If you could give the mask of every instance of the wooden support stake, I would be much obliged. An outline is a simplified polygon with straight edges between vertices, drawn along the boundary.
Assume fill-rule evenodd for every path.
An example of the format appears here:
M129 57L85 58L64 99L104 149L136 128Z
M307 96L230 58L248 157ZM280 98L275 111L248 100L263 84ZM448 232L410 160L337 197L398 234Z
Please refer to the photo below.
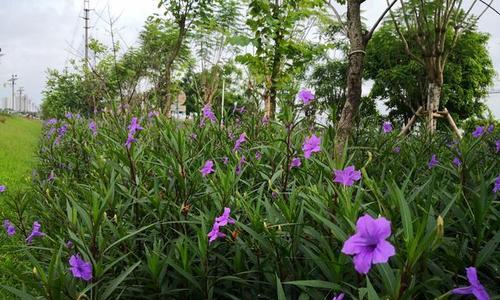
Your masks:
M406 135L411 127L416 122L417 116L419 116L420 113L422 109L422 107L421 105L418 109L407 124L402 130L399 134L398 136L401 136Z
M462 139L462 136L458 128L451 115L445 107L444 110L446 117L455 134L456 134L459 139Z

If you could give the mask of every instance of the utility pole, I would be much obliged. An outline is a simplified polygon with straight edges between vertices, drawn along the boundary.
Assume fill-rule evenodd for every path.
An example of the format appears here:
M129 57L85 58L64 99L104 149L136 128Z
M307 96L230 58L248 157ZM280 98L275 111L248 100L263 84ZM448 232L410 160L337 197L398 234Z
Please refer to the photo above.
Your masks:
M89 0L84 0L84 13L85 27L84 25L85 33L85 64L87 67L89 62L88 51L88 31L90 27L89 26L89 10L90 12L89 4Z
M12 92L12 103L11 101L12 106L11 107L13 111L15 108L15 81L19 79L20 78L16 75L14 73L8 81L11 82Z
M17 91L19 92L18 104L17 109L21 112L23 110L22 105L22 94L24 90L24 88L23 87L19 87Z

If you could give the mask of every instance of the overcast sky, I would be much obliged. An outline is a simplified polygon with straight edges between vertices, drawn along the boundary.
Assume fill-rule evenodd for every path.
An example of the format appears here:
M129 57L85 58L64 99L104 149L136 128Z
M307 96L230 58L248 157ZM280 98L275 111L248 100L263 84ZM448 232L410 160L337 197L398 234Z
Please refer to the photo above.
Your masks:
M0 47L5 55L0 58L0 99L11 95L11 87L2 85L8 80L12 74L17 74L19 78L16 88L23 86L27 94L38 104L41 100L41 93L45 84L45 73L48 68L61 69L68 65L68 60L83 56L84 41L83 18L83 0L0 0ZM126 46L133 46L146 18L153 13L162 13L157 7L158 0L90 0L90 6L92 10L90 14L90 35L110 44L107 21L110 15L114 18L118 17L117 26L120 42ZM491 37L489 44L489 49L496 69L500 74L500 16L491 11L487 11L479 23L479 30L490 33ZM385 7L386 0L367 0L362 7L364 11L363 15L367 24L373 24ZM496 118L500 118L500 93L495 98L491 98L488 102L495 114ZM492 5L500 10L500 1L494 0ZM495 85L499 90L500 82L497 76Z

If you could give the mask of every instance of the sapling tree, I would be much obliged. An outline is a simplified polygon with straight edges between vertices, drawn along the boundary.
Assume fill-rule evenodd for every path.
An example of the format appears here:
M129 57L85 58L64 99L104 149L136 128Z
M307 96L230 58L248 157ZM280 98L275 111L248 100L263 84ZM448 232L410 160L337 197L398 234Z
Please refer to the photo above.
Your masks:
M160 0L159 7L163 6L165 9L165 16L173 21L172 22L176 27L176 36L172 47L169 51L165 63L164 73L162 83L162 90L164 93L160 102L161 107L167 115L170 115L170 109L172 102L173 96L170 90L172 82L172 75L174 62L178 57L181 50L188 36L189 30L196 26L201 18L210 12L209 5L212 1L210 0Z
M349 40L350 49L348 55L348 63L346 101L341 113L341 116L337 126L337 131L334 152L338 158L343 152L350 135L354 127L355 117L358 112L361 101L362 87L362 79L364 64L365 49L374 32L384 17L398 0L394 0L388 3L387 7L369 31L364 30L361 20L361 5L366 0L342 0L337 2L347 6L347 22L345 22L330 0L324 0L325 4L333 11L335 17L342 26Z
M390 13L397 32L403 43L406 53L425 68L427 97L426 112L429 132L434 132L436 128L436 121L435 117L439 109L444 80L444 72L449 58L462 35L472 29L478 20L488 9L488 5L476 16L471 13L478 1L473 1L467 8L463 1L455 0L413 0L407 1L399 0L401 7L397 13Z

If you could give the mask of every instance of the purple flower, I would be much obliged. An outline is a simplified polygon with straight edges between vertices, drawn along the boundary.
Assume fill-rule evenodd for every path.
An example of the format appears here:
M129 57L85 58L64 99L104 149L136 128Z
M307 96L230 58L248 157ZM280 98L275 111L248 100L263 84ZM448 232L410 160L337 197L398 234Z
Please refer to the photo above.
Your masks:
M31 244L34 237L40 237L45 236L45 233L44 233L40 231L41 225L38 221L35 221L33 224L32 231L31 233L26 240L27 244Z
M361 178L361 171L355 170L355 166L349 166L342 170L335 170L334 173L335 179L334 177L334 182L340 183L341 184L345 186L352 186L354 182L360 180Z
M190 139L193 141L195 141L197 138L197 134L195 133L191 133L190 135Z
M290 163L290 169L295 168L297 168L301 166L301 162L300 158L296 157L292 158L292 159Z
M153 117L157 117L161 114L157 111L152 111L148 113L148 118L150 121Z
M392 123L388 121L387 121L383 123L382 128L384 133L390 133L393 129Z
M7 189L5 185L0 185L0 193L2 193L6 191Z
M208 119L213 123L217 121L216 117L211 108L211 106L210 104L206 104L202 109L203 119Z
M431 169L439 164L439 160L438 162L437 158L435 154L432 154L430 161L428 163L428 168Z
M334 300L343 300L345 295L344 293L341 293L337 296L335 296L331 299Z
M234 224L235 220L230 217L230 212L231 212L230 208L226 207L225 207L222 215L216 218L211 231L208 234L209 239L209 243L211 243L217 239L218 238L223 238L227 235L221 232L220 233L220 229L228 224Z
M52 169L47 179L48 182L50 182L54 180L55 180L56 176L53 170Z
M488 134L489 133L492 133L494 130L494 125L492 124L490 124L487 129Z
M132 143L136 142L137 141L132 134L128 134L127 139L125 143L126 148L129 149L131 148Z
M46 127L47 126L51 126L57 123L58 121L57 119L53 118L48 120L45 122Z
M461 160L457 157L456 156L453 160L453 164L458 167L460 167L462 163Z
M496 178L495 180L494 189L493 187L493 192L495 193L499 191L500 191L500 176Z
M221 227L225 226L228 224L234 224L235 222L235 220L230 217L231 208L225 207L224 210L223 214L215 219L215 220L219 225Z
M244 155L243 155L239 161L236 167L236 170L235 171L237 175L240 175L244 164L246 163L246 159Z
M303 103L305 105L309 104L311 101L315 99L315 95L311 91L307 89L303 89L298 93L298 97Z
M278 197L278 193L276 191L272 191L271 196L274 200L276 198Z
M308 159L310 158L312 153L319 152L320 150L321 138L313 134L311 137L305 139L302 149L304 152L304 156L307 160Z
M485 288L481 284L477 276L477 271L475 267L466 268L467 279L471 285L467 287L456 288L451 291L453 294L462 295L473 295L479 300L489 300L490 298Z
M79 254L75 254L77 255L72 255L69 260L70 267L73 277L82 279L82 280L86 281L90 281L92 278L92 264L89 262L84 261L80 256Z
M233 151L234 152L241 150L241 144L245 142L246 142L246 137L245 133L242 133L236 141L234 146Z
M201 173L203 177L207 176L209 174L213 173L215 171L213 167L214 167L214 164L212 160L207 160L204 165L200 170Z
M496 143L496 153L500 152L500 140L496 140L495 145Z
M16 233L16 229L14 225L8 220L4 220L3 225L6 231L8 236L12 236Z
M144 129L139 123L138 119L137 117L133 117L129 126L128 125L129 134L135 135L136 132Z
M91 130L94 137L97 135L97 125L95 121L92 120L90 121L88 126L90 130Z
M264 125L268 125L269 123L269 117L268 115L264 115L262 119L263 126Z
M220 230L220 226L216 221L213 225L212 229L208 234L209 239L209 243L211 243L217 239L218 238L223 238L227 236L223 233L218 230Z
M229 163L229 159L226 155L223 159L223 164L226 165Z
M477 126L475 130L472 134L473 137L477 138L481 137L484 133L485 131L484 126Z
M68 240L65 245L67 249L72 249L74 245L72 241L70 240Z
M260 151L257 151L255 154L255 158L256 160L260 160L262 157L262 155Z
M72 119L73 115L71 112L66 112L65 117L68 119Z
M387 263L388 259L395 254L395 247L386 240L391 234L391 223L383 217L375 219L366 213L365 215L359 218L356 224L356 233L346 240L341 251L345 254L354 256L354 265L357 272L363 274L367 274L373 264Z
M393 152L396 153L400 153L401 148L398 146L397 146L393 148Z

